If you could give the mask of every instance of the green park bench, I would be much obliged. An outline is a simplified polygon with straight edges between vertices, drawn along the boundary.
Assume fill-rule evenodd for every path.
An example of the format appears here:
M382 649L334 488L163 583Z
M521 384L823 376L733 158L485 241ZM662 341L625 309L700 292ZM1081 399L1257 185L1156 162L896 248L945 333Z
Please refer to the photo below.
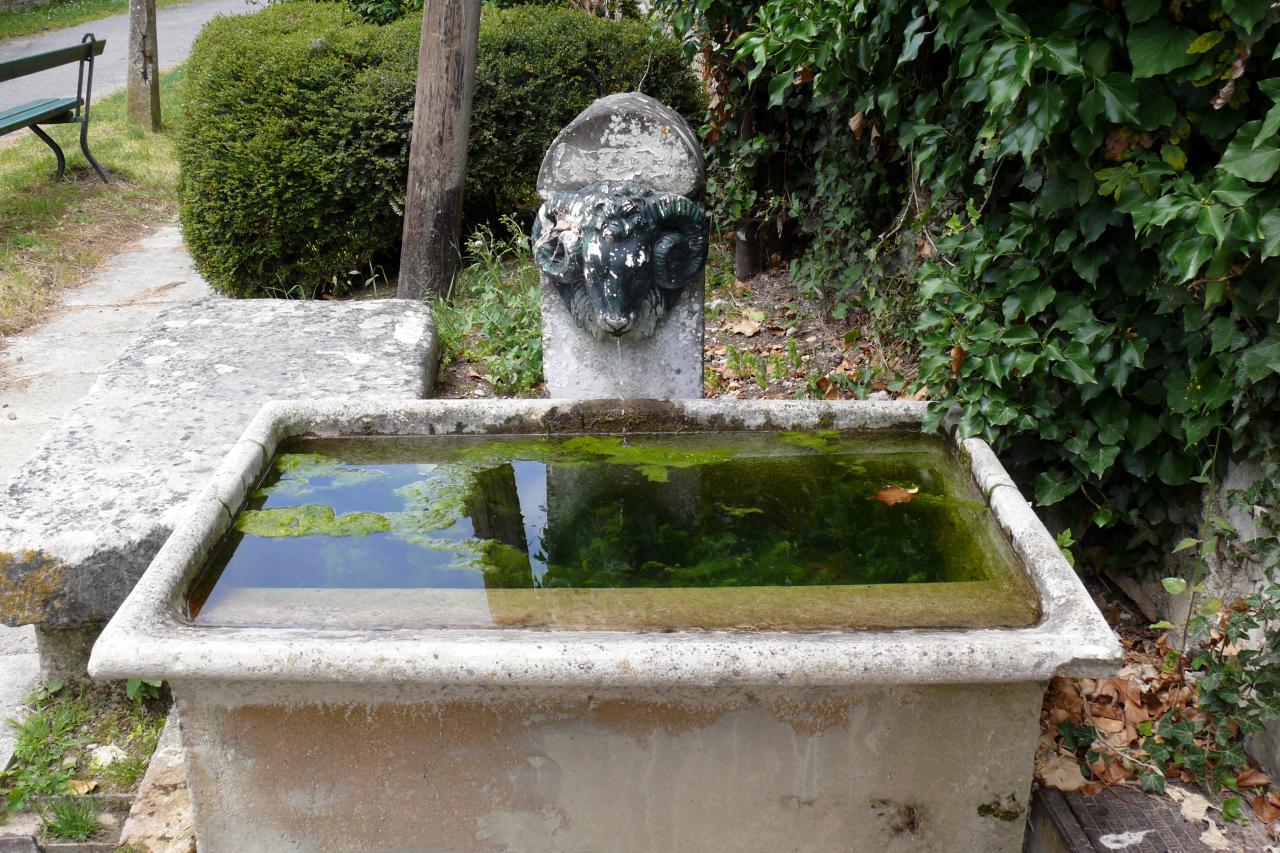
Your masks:
M0 62L0 83L76 62L80 64L76 95L72 97L39 99L0 112L0 136L27 127L52 149L57 159L56 179L62 179L65 167L65 157L60 147L39 125L78 123L80 127L79 137L81 150L104 183L109 181L108 175L88 150L88 131L94 58L102 53L106 42L96 40L92 33L84 35L81 44Z

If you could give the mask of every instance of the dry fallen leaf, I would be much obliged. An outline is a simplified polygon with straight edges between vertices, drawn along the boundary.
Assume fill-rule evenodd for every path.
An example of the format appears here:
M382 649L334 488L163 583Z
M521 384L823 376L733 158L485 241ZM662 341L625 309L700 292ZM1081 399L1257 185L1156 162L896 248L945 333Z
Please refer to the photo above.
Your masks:
M1251 800L1251 805L1254 813L1263 823L1271 824L1280 819L1280 807L1271 801L1270 797L1260 794Z
M97 788L98 784L97 780L83 780L73 779L68 782L68 786L74 795L84 795L92 791Z
M1228 851L1233 849L1232 845L1215 822L1211 819L1206 818L1209 827L1200 835L1199 840L1209 848L1216 851Z
M1046 756L1037 766L1037 776L1046 787L1063 791L1077 791L1084 787L1087 783L1080 770L1079 764L1074 758L1055 753Z
M873 495L872 499L883 503L888 506L910 502L918 492L919 488L915 486L908 488L891 485L881 489Z
M1237 777L1237 784L1240 789L1269 786L1271 780L1268 775L1256 768L1248 768Z
M726 327L727 331L749 337L753 337L760 331L761 321L747 315L753 312L746 312L741 318L734 323Z

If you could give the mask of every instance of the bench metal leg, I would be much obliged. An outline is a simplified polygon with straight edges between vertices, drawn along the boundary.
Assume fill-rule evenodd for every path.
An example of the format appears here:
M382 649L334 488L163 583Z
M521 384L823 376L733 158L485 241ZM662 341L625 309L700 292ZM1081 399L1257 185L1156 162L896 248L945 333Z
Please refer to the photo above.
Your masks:
M57 168L54 181L61 180L64 174L65 166L65 158L62 150L54 140L40 128L35 125L31 125L30 130L34 133L53 150L57 160Z
M87 109L86 113L80 124L80 146L84 155L104 183L110 183L110 177L90 152L87 141L88 125Z

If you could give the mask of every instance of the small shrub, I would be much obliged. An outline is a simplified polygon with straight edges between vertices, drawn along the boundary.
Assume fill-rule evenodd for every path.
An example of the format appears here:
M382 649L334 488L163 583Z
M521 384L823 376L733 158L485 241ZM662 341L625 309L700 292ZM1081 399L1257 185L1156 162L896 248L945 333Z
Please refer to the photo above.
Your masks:
M401 232L421 19L415 15L380 28L338 4L298 2L273 6L253 15L215 19L200 33L189 60L186 94L187 132L179 148L181 221L197 267L214 287L232 296L294 295L317 296L345 291L369 263L395 251ZM479 42L466 190L468 218L475 223L536 206L535 180L543 153L559 130L596 97L639 88L696 119L702 108L698 86L676 43L637 21L610 21L566 9L520 7L484 11Z
M361 22L355 14L334 4L297 3L271 7L251 16L213 19L198 37L189 60L185 100L189 121L178 151L181 173L179 193L184 234L201 273L219 290L236 297L274 295L301 285L311 295L344 290L350 272L395 243L400 223L418 36L408 22L381 28Z

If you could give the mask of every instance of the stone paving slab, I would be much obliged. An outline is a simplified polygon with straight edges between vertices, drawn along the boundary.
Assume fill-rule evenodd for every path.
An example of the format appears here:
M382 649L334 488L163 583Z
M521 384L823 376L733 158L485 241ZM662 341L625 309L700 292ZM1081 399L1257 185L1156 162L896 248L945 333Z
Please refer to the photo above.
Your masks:
M213 292L194 268L177 226L168 226L137 242L127 251L106 262L83 287L65 293L61 311L54 319L22 334L5 339L0 358L0 484L7 480L36 448L44 434L51 430L84 394L103 371L161 311L169 307L211 297Z
M35 687L39 676L39 662L33 630L28 627L16 628L0 627L0 768L6 766L12 754L16 732L2 721L17 713L25 699Z
M410 301L310 302L212 299L168 309L112 364L75 408L50 432L0 495L0 623L34 623L50 628L79 628L108 620L184 512L184 503L204 482L262 404L269 399L337 396L419 398L429 394L435 370L435 334L428 308Z

